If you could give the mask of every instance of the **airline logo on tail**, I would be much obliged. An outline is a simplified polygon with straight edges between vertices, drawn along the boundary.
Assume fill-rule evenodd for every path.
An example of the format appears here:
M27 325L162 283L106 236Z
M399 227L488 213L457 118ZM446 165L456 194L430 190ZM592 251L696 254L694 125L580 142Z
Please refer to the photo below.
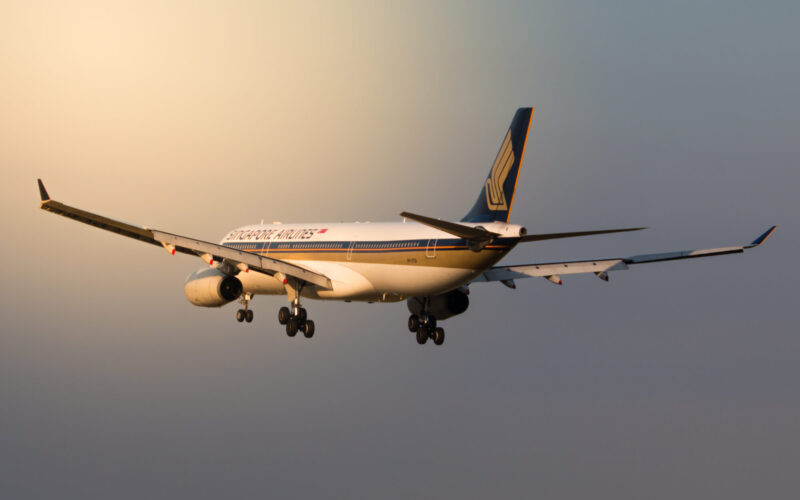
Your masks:
M509 216L513 203L516 183L524 154L526 141L534 108L519 108L516 112L507 131L504 135L499 149L487 178L478 193L478 197L470 211L462 218L462 222L490 222L495 221L508 222Z
M511 131L509 130L497 156L489 176L486 181L485 186L486 203L489 210L495 210L508 211L508 206L503 187L514 163L515 159L511 137Z

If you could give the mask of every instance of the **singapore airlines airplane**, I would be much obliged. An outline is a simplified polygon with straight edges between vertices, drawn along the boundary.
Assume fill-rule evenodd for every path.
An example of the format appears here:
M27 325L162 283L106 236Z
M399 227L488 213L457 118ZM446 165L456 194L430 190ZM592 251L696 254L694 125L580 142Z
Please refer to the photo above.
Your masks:
M529 235L523 226L509 223L509 219L534 108L520 108L516 112L474 205L460 222L451 222L406 212L401 212L402 222L378 223L354 223L260 224L235 228L217 244L144 227L135 226L72 207L50 199L42 181L38 180L42 209L163 248L172 255L178 252L200 257L207 265L189 275L184 286L186 297L195 306L218 307L237 300L243 305L235 314L238 322L253 320L253 311L247 306L255 295L287 295L291 307L280 307L277 318L291 338L300 330L308 339L314 335L315 325L301 305L301 297L311 299L380 302L406 301L410 314L407 325L419 344L425 344L430 337L437 346L444 342L445 334L437 322L465 312L469 304L469 286L473 283L496 281L515 289L515 279L541 277L560 285L564 274L591 273L608 282L608 272L628 269L629 265L737 253L762 244L777 227L771 227L748 245L641 255L607 259L496 266L497 262L520 243L562 238L640 230L644 228L630 228Z

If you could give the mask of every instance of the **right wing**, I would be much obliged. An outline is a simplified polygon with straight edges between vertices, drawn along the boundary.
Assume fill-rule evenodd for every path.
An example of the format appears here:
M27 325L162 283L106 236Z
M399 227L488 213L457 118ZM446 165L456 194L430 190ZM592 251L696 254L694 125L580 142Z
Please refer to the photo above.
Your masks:
M515 288L514 280L523 278L536 277L543 277L556 284L562 284L560 275L587 273L593 273L603 280L608 281L608 271L627 270L629 265L704 257L737 253L741 253L746 249L752 248L760 245L774 232L777 226L773 226L749 244L740 246L650 254L635 255L630 257L596 260L591 260L564 262L555 262L535 264L504 266L494 267L486 271L476 278L473 282L479 282L498 281L510 287Z
M327 289L332 288L330 279L321 274L287 262L247 252L200 240L132 225L66 205L50 198L40 178L38 182L40 192L42 209L63 216L128 237L158 246L162 246L171 253L179 252L200 257L209 264L219 263L228 264L227 268L234 270L236 275L240 270L251 269L255 271L270 275L278 273Z

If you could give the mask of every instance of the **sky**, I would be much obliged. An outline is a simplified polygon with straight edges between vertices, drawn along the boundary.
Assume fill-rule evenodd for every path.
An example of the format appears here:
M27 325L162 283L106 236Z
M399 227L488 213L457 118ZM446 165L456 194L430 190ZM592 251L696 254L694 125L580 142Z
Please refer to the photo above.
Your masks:
M800 344L796 322L800 201L799 4L786 1L566 2L72 2L0 1L0 257L5 264L0 300L0 496L11 498L251 498L255 496L360 498L576 498L785 498L797 491L800 454ZM234 227L264 221L393 221L402 210L457 220L472 206L514 112L520 106L536 107L511 219L532 233L647 226L642 232L534 243L515 249L504 264L609 256L746 244L774 223L780 228L764 246L739 255L634 267L605 283L591 276L567 276L561 288L539 279L519 281L517 291L495 284L475 284L468 312L444 322L445 346L418 346L406 327L406 304L352 304L306 301L318 329L314 339L288 338L275 319L283 297L256 297L250 326L234 322L235 305L209 310L190 306L182 291L184 278L203 263L40 211L35 178L42 177L53 199L132 223L214 241Z

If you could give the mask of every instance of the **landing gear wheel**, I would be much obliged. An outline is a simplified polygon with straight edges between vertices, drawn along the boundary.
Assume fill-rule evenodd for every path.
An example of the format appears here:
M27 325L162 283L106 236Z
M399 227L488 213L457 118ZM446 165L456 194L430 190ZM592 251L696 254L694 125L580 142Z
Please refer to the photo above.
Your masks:
M420 326L420 320L418 316L414 314L413 314L409 317L408 322L408 328L410 332L417 332Z
M445 337L445 333L443 328L439 327L434 330L433 335L433 340L435 345L442 345L444 341Z
M307 320L304 325L303 330L304 336L307 338L312 338L314 334L315 330L315 326L313 320Z
M421 345L426 343L428 339L429 335L428 329L424 326L423 326L418 329L416 333L416 338L417 342Z
M299 323L296 317L290 317L286 324L286 332L289 337L294 337L299 329Z
M282 325L287 325L288 322L291 316L289 309L289 308L284 306L279 309L278 318L279 323Z
M236 314L236 320L239 322L243 322L245 319L246 313L243 309L239 309Z
M434 329L436 328L437 324L436 318L432 315L428 315L426 319L426 324L429 328Z
M244 318L247 323L249 323L253 321L254 314L253 311L248 309L249 310L244 311L245 315L245 318Z
M302 322L306 321L307 317L307 312L304 308L300 308L299 310L298 319Z

